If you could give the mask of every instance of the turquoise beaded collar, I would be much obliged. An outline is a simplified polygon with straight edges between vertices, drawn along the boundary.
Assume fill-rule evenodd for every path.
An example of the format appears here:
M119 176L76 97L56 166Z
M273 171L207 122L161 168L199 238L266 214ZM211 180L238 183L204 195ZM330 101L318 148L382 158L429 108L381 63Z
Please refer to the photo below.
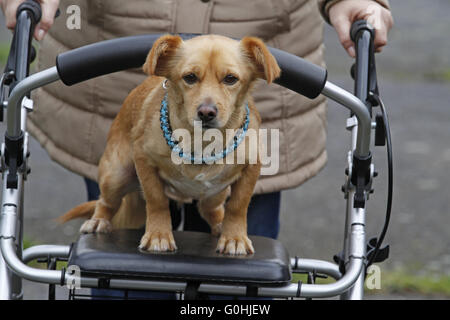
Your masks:
M160 114L160 125L165 139L172 152L176 152L181 159L187 160L193 163L196 159L193 153L189 154L185 154L179 144L172 136L172 130L170 125L168 107L167 97L167 93L166 93L161 103ZM232 143L229 144L228 147L221 152L214 154L214 153L209 156L202 156L201 161L202 164L209 164L213 163L218 160L225 158L228 154L232 152L238 147L245 137L247 132L250 119L249 118L250 110L249 112L248 102L245 106L246 114L243 125L236 132L233 138Z

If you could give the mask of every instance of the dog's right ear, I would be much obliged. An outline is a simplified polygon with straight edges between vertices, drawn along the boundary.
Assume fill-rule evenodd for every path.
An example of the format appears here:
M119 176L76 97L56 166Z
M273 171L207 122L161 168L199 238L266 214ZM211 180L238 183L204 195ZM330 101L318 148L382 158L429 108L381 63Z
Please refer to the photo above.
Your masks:
M171 70L177 55L177 51L181 46L183 42L180 36L168 35L164 35L155 41L154 45L149 53L143 66L143 70L146 74L167 77Z

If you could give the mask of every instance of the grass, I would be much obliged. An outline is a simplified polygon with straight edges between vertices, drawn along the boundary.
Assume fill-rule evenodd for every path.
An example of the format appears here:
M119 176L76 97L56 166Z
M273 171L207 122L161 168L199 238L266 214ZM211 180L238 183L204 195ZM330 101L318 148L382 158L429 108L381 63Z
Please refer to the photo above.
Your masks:
M391 294L395 293L412 294L418 294L428 296L439 296L450 297L450 276L446 275L432 275L434 274L417 275L412 272L404 270L399 270L395 271L383 271L381 275L381 290L369 290L366 286L365 294ZM307 284L307 276L303 274L293 274L293 283L300 281ZM331 283L335 281L330 278L324 279L319 279L315 282L319 284Z
M10 44L8 43L0 43L0 65L5 65L7 61L8 56L10 47Z
M24 250L32 246L36 245L37 244L32 241L26 238L24 238L23 241L23 248Z
M446 275L435 275L431 274L425 275L415 275L407 272L395 271L384 274L382 281L382 292L387 292L396 293L400 292L405 293L416 293L424 295L440 295L450 297L450 276Z
M424 75L425 79L432 81L441 82L450 82L450 69L442 69L444 70L435 71L427 73Z

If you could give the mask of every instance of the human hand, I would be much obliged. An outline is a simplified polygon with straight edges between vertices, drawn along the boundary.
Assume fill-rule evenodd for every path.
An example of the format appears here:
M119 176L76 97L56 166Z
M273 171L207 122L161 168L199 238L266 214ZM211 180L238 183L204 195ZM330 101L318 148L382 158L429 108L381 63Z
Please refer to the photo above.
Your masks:
M34 34L34 38L39 41L43 39L52 25L53 25L55 14L58 8L59 4L59 0L38 0L41 6L42 10L42 15L41 20L36 26ZM16 23L16 15L17 9L21 3L25 2L25 0L0 0L1 7L5 16L7 28L14 30Z
M333 5L329 10L329 15L330 21L336 30L340 41L342 45L351 57L355 57L355 49L354 44L350 37L350 30L353 22L363 19L369 22L376 29L374 43L376 53L377 52L381 52L383 47L387 44L388 38L387 36L389 31L393 25L393 19L391 12L376 2L371 0L343 0Z

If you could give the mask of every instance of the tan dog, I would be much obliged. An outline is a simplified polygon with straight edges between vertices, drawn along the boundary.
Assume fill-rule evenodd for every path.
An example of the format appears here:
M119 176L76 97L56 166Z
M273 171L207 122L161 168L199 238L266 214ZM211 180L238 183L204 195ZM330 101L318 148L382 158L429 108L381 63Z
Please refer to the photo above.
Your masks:
M246 102L249 107L249 129L259 130L260 118L251 98L250 91L257 78L264 78L269 84L280 75L280 69L275 60L261 40L249 36L239 41L216 35L201 36L184 41L178 36L167 35L158 39L154 44L142 69L150 76L127 97L110 130L106 148L99 165L99 183L101 194L100 199L83 204L73 209L60 218L62 222L79 217L90 217L79 230L84 233L108 232L113 228L137 228L145 223L145 233L141 239L140 248L151 251L174 251L176 247L172 232L169 204L169 197L178 201L198 200L198 208L201 215L210 225L213 234L220 235L217 247L218 252L229 254L246 254L255 252L247 235L247 210L261 167L259 157L257 163L231 164L176 164L171 159L171 150L163 134L160 121L161 104L167 92L167 102L171 129L184 128L193 134L195 121L202 120L203 130L211 128L219 129L225 138L225 129L240 129L246 118ZM245 158L249 159L249 146L243 143L233 152L238 154L239 148L245 148ZM144 198L140 197L140 188ZM229 141L224 141L225 148Z

